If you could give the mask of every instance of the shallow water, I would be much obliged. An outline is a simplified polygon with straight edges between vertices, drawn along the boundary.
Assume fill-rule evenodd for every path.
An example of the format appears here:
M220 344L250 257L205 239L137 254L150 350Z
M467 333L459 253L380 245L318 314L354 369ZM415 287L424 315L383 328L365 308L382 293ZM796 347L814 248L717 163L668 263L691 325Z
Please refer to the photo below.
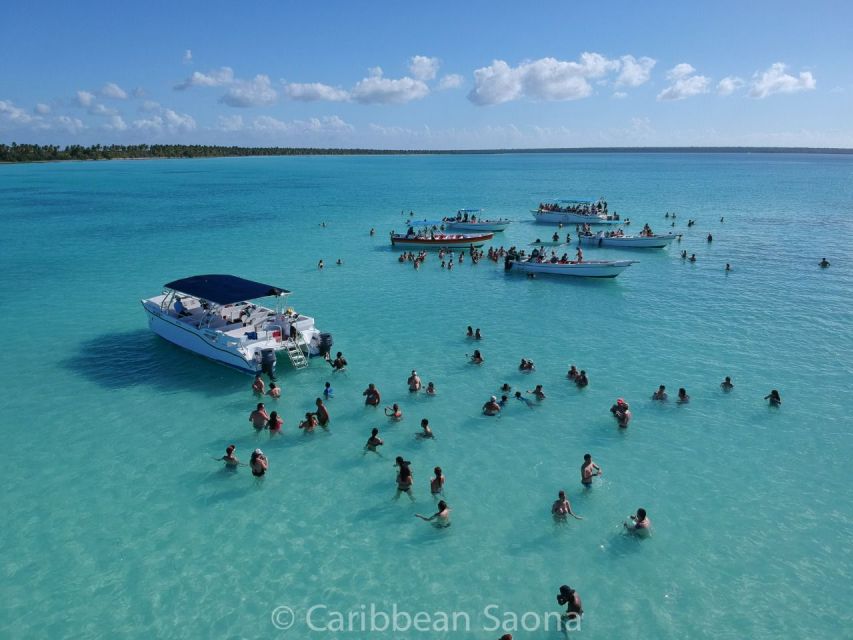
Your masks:
M850 234L853 229L853 157L807 155L547 154L477 156L257 158L0 166L0 299L8 333L0 380L4 445L0 637L365 637L362 630L311 632L305 614L313 604L344 612L376 609L469 615L469 629L417 631L399 626L373 637L497 637L503 633L483 611L543 623L561 583L578 588L584 604L583 637L838 637L851 633L850 420L841 402L852 383ZM246 418L254 403L247 378L172 347L149 333L138 300L159 292L163 282L198 273L232 273L290 287L292 307L315 317L351 362L347 373L333 375L320 360L304 371L279 370L285 396L273 406L286 420L282 438L257 437ZM398 263L385 234L405 227L401 209L431 218L472 206L519 221L497 240L507 246L551 235L553 227L534 225L527 211L550 197L603 195L638 230L645 221L663 233L665 211L677 211L682 243L654 253L587 248L585 257L628 256L641 260L613 281L581 281L520 277L486 261L442 271L434 254L419 271ZM542 383L548 398L530 410L513 400L500 418L481 417L479 407L504 381L523 391ZM427 483L434 465L443 467L454 526L439 531L412 516L434 511ZM258 445L270 457L270 474L258 483L244 470L228 474L214 461L232 441L245 461ZM329 379L335 386L330 431L303 436L295 426ZM416 502L393 500L395 455L413 461ZM406 417L396 425L361 402L367 382L376 382L385 403L400 402ZM655 536L642 542L621 535L621 522L640 505L649 510ZM555 528L548 509L562 487L583 519ZM601 483L584 494L578 468L587 450L605 470ZM661 383L690 392L689 405L653 404L649 395ZM617 396L629 400L634 416L628 431L619 431L607 410ZM413 367L439 390L433 398L406 392L406 378ZM592 384L579 391L564 378L570 362L588 371ZM381 428L383 458L361 453L372 426ZM436 441L414 438L421 417L429 417ZM475 345L463 336L467 324L482 328L485 340ZM774 411L761 398L779 388L785 404ZM557 637L551 629L519 630L516 637ZM533 375L516 371L521 356L537 362ZM288 621L280 606L292 607L297 618L289 631L276 628ZM474 347L487 358L480 368L465 363ZM717 384L731 374L736 389L723 395ZM328 611L315 609L314 625L330 623ZM678 258L681 248L698 255L694 265Z

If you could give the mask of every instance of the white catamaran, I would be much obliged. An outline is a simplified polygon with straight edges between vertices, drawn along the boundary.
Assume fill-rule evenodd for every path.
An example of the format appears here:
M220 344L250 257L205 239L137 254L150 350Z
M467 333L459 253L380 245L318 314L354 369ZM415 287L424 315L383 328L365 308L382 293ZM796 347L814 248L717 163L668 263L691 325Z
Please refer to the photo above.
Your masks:
M291 292L285 289L229 275L210 274L194 276L166 283L164 293L141 301L152 331L172 343L215 361L248 374L267 373L271 378L275 376L276 353L285 351L294 368L307 367L309 357L328 354L333 342L331 334L319 332L313 318L297 313L286 307L286 301ZM252 301L267 297L276 299L273 309Z

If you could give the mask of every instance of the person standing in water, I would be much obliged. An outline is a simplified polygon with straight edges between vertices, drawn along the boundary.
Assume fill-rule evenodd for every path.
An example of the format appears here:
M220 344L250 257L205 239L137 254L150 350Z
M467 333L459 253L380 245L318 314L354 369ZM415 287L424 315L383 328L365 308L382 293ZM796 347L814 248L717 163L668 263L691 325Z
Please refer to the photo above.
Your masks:
M677 402L680 404L685 404L689 402L690 398L687 393L685 388L680 388L678 392L678 398Z
M430 481L430 488L431 494L435 497L439 495L443 495L443 488L446 481L441 468L437 466L434 469L434 477Z
M317 420L320 426L326 427L330 419L330 416L326 407L322 399L317 397L315 401L316 409L315 415L317 416Z
M566 613L562 616L564 620L577 620L583 616L583 608L581 600L576 591L567 585L562 585L557 596L557 600L558 604L567 606Z
M267 423L267 427L269 430L271 435L278 433L280 433L283 425L283 420L276 411L271 412Z
M782 404L782 400L778 391L779 390L773 389L768 395L764 397L765 400L769 400L769 405L778 407Z
M261 449L255 449L250 460L250 465L253 476L260 478L260 477L264 476L269 467L268 461Z
M265 391L265 384L260 374L256 374L254 380L252 384L252 388L253 392L257 395L264 395Z
M383 440L378 436L379 432L379 428L373 428L370 436L365 445L364 450L364 454L371 452L381 455L376 449L384 444Z
M412 370L411 374L407 381L409 392L418 392L421 388L422 384L421 380L416 371L417 370Z
M369 383L368 388L364 391L362 395L365 396L365 405L373 406L375 407L379 405L381 400L380 394L378 390L373 383Z
M651 530L651 523L644 508L639 508L636 513L636 515L631 515L630 519L633 523L629 525L627 522L623 523L624 528L635 535L646 536L650 534Z
M555 522L560 523L566 522L569 515L579 520L584 519L580 516L576 515L573 511L570 503L564 491L560 490L558 494L558 499L552 504L551 512Z
M255 429L260 431L266 427L270 417L265 408L264 403L258 403L255 410L250 413L249 420Z
M234 444L230 444L226 449L226 454L217 460L224 461L226 469L230 471L236 471L238 466L240 465L240 461L235 455L236 446Z
M267 395L274 399L279 399L281 395L281 390L275 382L271 382L269 392L268 390Z
M581 482L585 488L591 488L593 484L593 478L596 476L602 476L602 468L593 462L591 454L587 453L584 456L584 461L581 467Z
M451 526L450 517L450 512L451 510L444 500L440 500L437 505L438 511L433 515L428 517L421 514L415 514L415 517L419 518L427 522L433 522L437 528L445 528Z
M414 503L414 497L412 491L413 479L413 475L410 468L410 461L405 460L400 456L396 457L395 465L398 469L397 478L396 477L397 488L394 500L399 499L401 493L406 493Z
M724 380L720 385L720 388L725 392L731 391L734 387L730 377L726 376Z
M426 418L422 419L420 424L423 431L417 434L419 438L426 439L431 439L435 437L429 425L429 420Z
M668 397L665 385L660 385L657 391L653 392L652 399L658 401L666 401Z

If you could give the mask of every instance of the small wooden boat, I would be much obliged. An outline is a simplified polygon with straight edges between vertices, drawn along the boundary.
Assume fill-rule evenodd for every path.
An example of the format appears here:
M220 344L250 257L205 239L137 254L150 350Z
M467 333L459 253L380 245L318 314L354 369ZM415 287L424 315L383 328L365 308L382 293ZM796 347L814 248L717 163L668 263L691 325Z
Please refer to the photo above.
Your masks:
M519 271L527 273L542 273L565 276L579 277L612 278L617 276L628 267L637 262L633 260L608 261L586 260L582 262L554 263L547 261L541 262L524 260L520 261L507 259L505 263L505 271Z
M677 238L677 234L651 235L645 236L641 235L633 236L609 236L601 231L600 233L592 235L579 235L579 242L581 245L592 246L611 247L630 248L664 248Z
M425 249L436 248L434 249L460 247L464 249L470 247L479 247L494 237L494 233L490 232L466 234L438 233L422 233L416 234L391 234L391 242L393 246L398 247Z
M480 218L483 212L481 209L460 209L455 218L449 218L444 220L445 227L450 230L481 232L489 231L496 232L502 232L511 224L512 220L502 219L493 220Z

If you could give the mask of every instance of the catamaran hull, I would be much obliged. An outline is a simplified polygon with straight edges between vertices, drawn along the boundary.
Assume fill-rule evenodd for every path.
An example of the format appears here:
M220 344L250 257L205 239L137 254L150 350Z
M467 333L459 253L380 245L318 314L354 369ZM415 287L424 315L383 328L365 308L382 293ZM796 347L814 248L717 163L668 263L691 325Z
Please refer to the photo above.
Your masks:
M623 248L666 248L676 238L676 234L667 234L669 235L645 237L641 236L623 237L580 236L579 241L581 245Z
M540 211L536 210L531 212L536 222L552 224L578 224L601 225L617 225L622 223L622 220L610 219L604 216L586 215L562 212Z
M143 304L144 309L148 317L149 327L156 334L169 342L203 357L250 375L261 373L262 369L261 363L246 358L226 345L217 344L223 339L215 337L215 332L207 333L203 331L198 331L168 317L157 309L153 309Z
M510 261L507 265L507 270L516 270L527 273L544 273L564 276L602 278L614 278L637 261L625 260L627 261L591 261L587 262L562 264L558 263L535 263Z
M503 232L511 223L511 221L502 221L466 222L457 221L445 223L445 227L450 230L470 231L479 232Z

